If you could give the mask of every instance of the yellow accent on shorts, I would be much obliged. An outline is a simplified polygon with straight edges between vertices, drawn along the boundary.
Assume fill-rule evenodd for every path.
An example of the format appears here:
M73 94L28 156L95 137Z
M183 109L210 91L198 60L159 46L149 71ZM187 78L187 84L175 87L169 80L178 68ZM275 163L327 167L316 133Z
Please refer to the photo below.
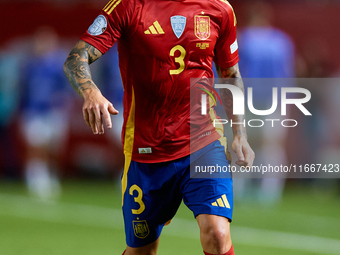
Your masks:
M230 161L232 160L231 155L228 151L227 146L227 139L224 135L224 128L222 123L218 123L220 124L215 124L215 129L221 137L218 139L223 147L225 148L226 158ZM217 119L217 117L213 108L214 102L212 98L210 96L209 98L209 103L210 107L209 114L211 118L212 121Z
M122 183L122 205L123 207L124 195L127 188L127 174L131 163L132 157L133 144L134 140L135 122L135 102L134 91L132 87L132 99L130 111L127 123L126 124L124 142L124 154L125 156L124 171L121 183Z

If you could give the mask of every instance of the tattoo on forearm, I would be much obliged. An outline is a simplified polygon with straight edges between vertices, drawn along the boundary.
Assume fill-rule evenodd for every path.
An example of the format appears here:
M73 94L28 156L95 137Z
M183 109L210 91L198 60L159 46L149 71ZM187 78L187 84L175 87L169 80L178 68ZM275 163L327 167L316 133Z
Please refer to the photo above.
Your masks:
M80 95L86 90L92 88L98 89L92 80L90 69L89 65L99 58L101 54L97 49L90 45L84 42L80 41L74 48L70 53L64 65L64 71L68 79L72 86Z
M88 44L85 46L88 48L89 58L89 64L90 64L97 60L101 55L101 53L94 47Z

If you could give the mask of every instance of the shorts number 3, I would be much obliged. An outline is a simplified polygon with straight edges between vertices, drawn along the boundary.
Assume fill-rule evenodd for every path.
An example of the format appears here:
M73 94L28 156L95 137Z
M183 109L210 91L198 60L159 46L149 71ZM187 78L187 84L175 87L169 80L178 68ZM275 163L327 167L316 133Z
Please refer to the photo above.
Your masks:
M145 209L145 205L143 201L142 202L143 192L140 187L136 185L132 185L129 190L129 194L133 196L133 192L136 191L138 192L137 197L134 197L134 201L140 205L139 209L132 209L132 214L141 214Z

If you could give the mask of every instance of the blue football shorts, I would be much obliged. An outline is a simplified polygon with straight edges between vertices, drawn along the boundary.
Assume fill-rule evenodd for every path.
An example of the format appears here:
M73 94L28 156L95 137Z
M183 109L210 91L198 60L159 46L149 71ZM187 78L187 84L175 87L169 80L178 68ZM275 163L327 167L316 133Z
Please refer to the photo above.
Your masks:
M223 216L232 221L233 201L232 178L194 178L190 178L190 168L195 165L206 166L218 164L222 166L229 166L229 161L226 156L225 149L218 140L188 156L168 162L154 163L142 163L131 161L130 165L126 174L126 189L123 195L123 210L126 238L127 245L131 247L140 247L151 243L158 239L165 224L173 218L182 200L193 213L195 217L200 214L209 214Z

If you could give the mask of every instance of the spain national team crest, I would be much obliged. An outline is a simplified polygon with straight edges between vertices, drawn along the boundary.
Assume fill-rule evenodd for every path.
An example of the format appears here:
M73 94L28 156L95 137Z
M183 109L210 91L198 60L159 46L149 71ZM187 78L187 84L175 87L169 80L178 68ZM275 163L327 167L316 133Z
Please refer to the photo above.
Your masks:
M180 38L184 31L186 24L186 17L178 15L174 16L173 15L170 19L172 28L174 33L178 39Z
M143 239L148 236L149 232L149 229L146 221L144 220L134 220L133 223L134 233L136 237Z
M195 15L195 34L199 39L204 40L208 39L210 36L210 17L208 16Z

